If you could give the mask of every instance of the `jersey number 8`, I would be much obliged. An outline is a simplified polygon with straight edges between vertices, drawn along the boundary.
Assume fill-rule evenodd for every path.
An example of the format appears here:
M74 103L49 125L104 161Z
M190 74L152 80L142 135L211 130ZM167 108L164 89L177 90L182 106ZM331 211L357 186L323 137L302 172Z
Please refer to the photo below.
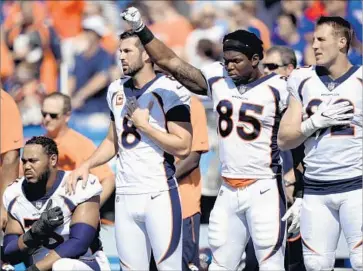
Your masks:
M239 122L246 123L253 127L249 129L246 125L242 127L237 126L236 131L240 138L247 141L251 141L256 139L259 137L261 130L261 124L259 120L247 114L247 111L251 111L257 114L262 114L263 110L263 106L247 103L242 103L242 104L239 110ZM234 124L232 119L233 111L233 107L232 103L228 100L221 100L217 105L216 109L219 115L218 122L218 129L219 133L223 138L228 136L232 132Z
M134 147L139 143L141 139L141 135L136 131L136 127L133 125L131 121L130 121L125 117L124 116L123 123L123 131L121 135L121 139L123 147L127 149L130 149Z

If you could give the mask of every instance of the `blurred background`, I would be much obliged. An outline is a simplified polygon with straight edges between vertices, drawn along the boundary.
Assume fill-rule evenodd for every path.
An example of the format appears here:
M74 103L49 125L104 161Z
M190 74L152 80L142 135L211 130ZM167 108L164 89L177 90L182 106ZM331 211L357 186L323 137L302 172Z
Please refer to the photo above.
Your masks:
M71 96L73 111L69 125L89 138L97 145L101 142L106 134L109 123L109 111L106 100L107 87L114 80L122 77L118 55L118 35L128 28L118 15L126 8L132 5L140 9L146 23L158 38L162 40L180 56L195 66L200 67L220 59L222 52L221 40L226 33L239 29L244 29L255 33L263 42L266 50L273 45L284 45L294 49L299 65L315 64L311 46L314 23L320 15L340 16L346 18L351 24L356 33L354 41L349 52L349 58L353 64L362 64L362 0L305 0L207 1L184 0L172 1L85 1L81 0L53 1L20 1L2 0L1 5L1 31L0 35L1 59L0 73L1 87L14 97L20 109L24 126L25 138L45 133L40 124L42 118L40 108L44 95L54 92L61 92ZM201 169L203 177L203 188L202 209L208 207L215 197L220 186L219 167L215 121L209 100L201 98L206 109L208 119L210 151L202 156ZM113 221L112 201L104 211L104 216ZM208 215L204 216L201 221L208 224Z

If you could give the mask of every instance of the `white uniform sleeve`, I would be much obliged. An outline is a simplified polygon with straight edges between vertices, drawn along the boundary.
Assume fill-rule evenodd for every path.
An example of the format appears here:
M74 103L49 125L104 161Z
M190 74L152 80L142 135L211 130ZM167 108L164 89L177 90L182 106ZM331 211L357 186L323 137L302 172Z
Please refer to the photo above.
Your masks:
M190 106L190 92L177 81L172 79L165 78L168 87L167 87L161 92L160 93L162 97L163 107L165 114L171 109L177 106L182 105L186 105Z
M71 195L70 199L76 206L88 200L93 197L101 194L103 189L102 190L102 186L99 181L97 176L90 174L89 175L87 184L85 188L82 188L82 183L81 181L77 182L75 195Z
M279 88L280 97L279 108L280 112L283 112L287 107L288 103L288 99L289 93L287 89L287 83L285 79L281 79L282 83L280 87Z
M302 101L299 92L300 79L298 75L299 70L294 70L289 77L287 83L287 90L289 94L290 95L294 97L295 99L301 103L302 103Z
M213 87L213 83L217 81L219 79L228 76L227 72L224 67L224 65L220 62L214 62L214 63L207 65L201 69L201 71L206 80L208 86L208 90L207 92L209 97L212 98Z

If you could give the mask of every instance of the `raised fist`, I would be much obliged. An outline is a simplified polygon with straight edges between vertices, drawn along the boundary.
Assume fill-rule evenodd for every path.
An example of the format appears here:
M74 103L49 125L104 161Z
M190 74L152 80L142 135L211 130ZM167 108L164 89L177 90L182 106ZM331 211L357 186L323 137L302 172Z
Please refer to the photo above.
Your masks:
M145 26L142 20L141 15L138 9L134 7L130 7L121 13L120 15L132 28L135 32L137 32L141 31L144 27Z

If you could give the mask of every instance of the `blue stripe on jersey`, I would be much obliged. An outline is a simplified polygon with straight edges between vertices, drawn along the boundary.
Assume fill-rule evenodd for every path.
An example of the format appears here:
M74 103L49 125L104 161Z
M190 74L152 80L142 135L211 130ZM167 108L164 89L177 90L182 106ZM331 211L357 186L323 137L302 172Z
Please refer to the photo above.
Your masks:
M358 189L362 189L362 176L358 176L353 178L346 179L342 179L326 181L311 179L304 176L304 194L321 195L333 194L352 191Z
M174 177L176 169L175 168L174 161L174 157L171 155L165 152L164 153L164 162L163 162L167 180L168 180Z
M213 77L205 81L208 81L210 91L210 95L212 95L212 88L213 84L220 80L220 79L224 79L226 77L220 76L217 76ZM204 75L203 76L205 79Z
M303 88L305 84L311 77L307 77L309 78L305 78L300 84L298 88L298 93L301 100L301 101L303 100L302 93Z
M71 200L64 196L60 196L62 197L64 201L71 213L73 213L73 212L76 207Z
M164 163L164 168L167 180L168 180L174 177L175 173L174 158L173 156L165 152L164 153L164 160L163 165ZM152 92L154 93L152 93L157 100L160 105L164 115L165 119L165 128L167 132L168 130L166 120L166 116L164 110L164 104L162 99L159 94Z
M161 73L157 73L155 78L150 81L147 83L140 89L135 88L135 87L132 80L128 80L128 81L124 83L124 92L126 97L134 97L139 98L153 83L161 77L165 75Z
M248 88L246 89L250 89L257 86L258 85L262 83L276 75L276 73L272 72L271 74L264 76L252 82L251 83L238 85L238 87L240 86L244 86Z
M14 205L14 204L16 201L18 197L16 197L12 200L11 200L8 206L8 212L11 213L12 208Z
M318 66L316 68L316 73L324 85L330 90L329 88L329 84L334 84L334 88L335 88L339 85L345 81L354 73L358 70L360 66L356 65L358 66L352 66L345 74L334 80L327 74L325 68Z
M277 144L277 137L279 126L281 119L281 112L279 112L280 93L279 92L276 88L269 86L274 96L275 102L275 113L274 124L272 128L272 133L270 141L271 141L270 147L271 149L271 160L270 167L272 170L274 174L281 174L282 168L281 164L280 163L280 152L279 148Z
M279 212L280 224L277 242L276 243L270 254L266 257L265 257L263 261L265 261L269 258L271 257L278 252L282 245L285 237L285 235L286 221L281 221L281 220L284 215L285 214L287 205L286 204L286 199L283 187L282 186L282 179L279 175L276 179L279 195Z
M172 232L171 237L168 248L158 263L159 264L173 254L177 248L181 237L182 223L182 216L180 200L178 189L174 187L174 189L168 181L169 189L169 193L171 205L172 213Z
M27 190L31 184L29 184L25 178L22 184L22 190L25 196L36 208L38 208L36 205L37 202L42 202L42 205L52 196L57 189L61 183L65 174L66 173L62 170L58 170L57 172L55 181L53 185L49 191L44 195L40 198L35 200L30 200L28 199L33 199L30 197L35 195L27 195L27 193L31 193L35 191L27 191Z

